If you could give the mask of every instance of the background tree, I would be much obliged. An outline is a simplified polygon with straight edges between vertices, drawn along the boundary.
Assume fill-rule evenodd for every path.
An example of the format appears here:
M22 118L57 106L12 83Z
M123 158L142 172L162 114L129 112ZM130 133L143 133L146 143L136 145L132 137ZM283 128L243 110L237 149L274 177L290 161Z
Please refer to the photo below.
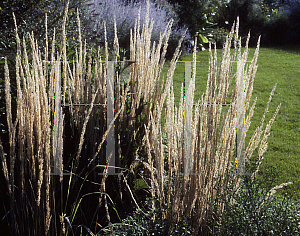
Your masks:
M241 37L245 40L250 29L251 31L250 46L254 46L259 36L261 35L261 43L263 46L276 45L282 45L286 43L295 43L299 41L300 37L299 17L300 5L298 1L294 0L283 1L275 0L231 0L231 1L220 6L213 19L214 22L218 24L218 26L228 30L238 15L240 20Z
M175 12L177 15L179 20L178 22L178 26L186 25L189 29L189 33L193 36L198 36L198 45L200 49L204 49L203 46L207 43L212 42L210 43L215 43L214 36L214 29L217 24L213 23L214 16L218 11L220 7L224 5L228 1L220 0L222 1L210 0L170 0L169 3L173 5Z

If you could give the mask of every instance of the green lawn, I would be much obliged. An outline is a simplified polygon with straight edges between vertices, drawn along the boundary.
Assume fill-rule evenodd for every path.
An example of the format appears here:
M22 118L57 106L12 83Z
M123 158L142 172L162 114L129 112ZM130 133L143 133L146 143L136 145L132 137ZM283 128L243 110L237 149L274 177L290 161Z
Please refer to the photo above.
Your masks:
M261 119L271 92L276 82L278 83L265 120L265 127L273 115L278 105L281 103L281 108L272 126L270 136L268 140L268 149L264 156L264 160L260 170L264 170L274 165L280 174L276 183L292 182L294 183L283 189L281 193L286 192L295 199L300 199L300 108L300 47L260 48L258 63L258 68L255 79L252 98L252 102L256 96L258 98L255 111L246 140L246 146L255 129L259 124ZM197 101L205 91L208 71L208 50L197 53L197 69L195 97ZM181 85L184 81L184 63L178 63L174 76L174 91L176 104L178 104L180 93ZM192 55L184 55L179 60L192 60ZM248 59L251 60L255 49L251 47ZM162 73L166 74L169 62L167 62ZM222 50L217 50L218 56L220 58Z

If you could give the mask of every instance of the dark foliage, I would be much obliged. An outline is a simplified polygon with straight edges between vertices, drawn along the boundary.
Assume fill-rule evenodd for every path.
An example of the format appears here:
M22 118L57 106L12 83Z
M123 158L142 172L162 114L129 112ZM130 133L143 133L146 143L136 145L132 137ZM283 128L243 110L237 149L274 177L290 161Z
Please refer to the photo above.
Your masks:
M65 6L66 6L67 2L66 0L56 0L52 1L48 0L41 0L37 1L29 0L16 0L14 1L3 1L0 4L1 9L0 12L0 22L2 22L0 40L1 40L0 51L1 56L5 55L9 60L10 62L14 61L16 48L15 41L15 27L12 14L15 14L20 38L27 37L26 34L33 32L36 39L40 42L44 40L45 32L45 15L47 12L48 18L48 24L49 34L50 36L54 28L60 30L63 18ZM81 5L81 1L75 0L71 0L69 6L69 13L75 12ZM69 25L76 21L72 19L76 14L70 14L69 21L68 20Z
M231 25L235 21L237 16L239 16L240 24L240 35L242 36L242 40L245 41L249 31L251 31L250 46L255 46L258 38L261 34L261 45L264 46L283 45L289 43L299 43L300 36L299 13L300 6L299 2L293 0L289 1L252 0L233 0L228 3L221 6L214 17L214 22L218 23L218 26L228 30Z
M188 27L188 31L192 37L198 36L198 46L201 50L205 44L206 46L209 42L214 43L216 42L213 39L213 28L216 24L211 23L212 17L219 6L223 5L223 1L196 0L181 0L183 1L175 0L171 0L170 3L174 6L174 10L178 18L178 26L184 26Z

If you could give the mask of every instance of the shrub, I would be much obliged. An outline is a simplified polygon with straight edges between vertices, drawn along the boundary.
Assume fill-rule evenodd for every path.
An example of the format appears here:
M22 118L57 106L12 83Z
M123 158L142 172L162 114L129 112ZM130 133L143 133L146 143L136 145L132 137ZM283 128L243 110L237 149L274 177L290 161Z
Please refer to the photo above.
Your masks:
M198 32L206 22L204 15L209 12L208 11L208 1L199 1L183 0L178 3L175 8L179 18L179 25L186 25L189 27L189 31L194 37L196 34L196 32Z
M230 27L238 16L240 20L240 31L239 33L242 38L244 44L245 43L249 30L251 30L251 36L249 44L251 46L255 46L259 35L261 35L262 31L265 21L265 17L261 8L261 2L263 1L257 0L233 0L225 4L221 5L213 18L213 22L217 23L219 27L226 28L224 29L230 30Z
M39 4L32 0L17 0L13 1L2 1L0 4L0 15L1 29L0 42L1 40L0 49L0 59L3 60L2 56L6 56L10 63L13 63L16 54L15 33L15 26L12 19L12 13L15 14L19 35L22 40L24 35L29 42L28 34L34 33L36 39L42 47L46 46L41 44L44 40L45 28L45 15L47 12L47 18L49 29L49 33L53 33L53 28L60 29L61 26L64 13L64 9L68 1L62 1L58 0L50 1L45 0L39 1ZM75 13L76 8L80 8L81 2L77 0L69 0L69 7L70 13ZM68 20L66 23L68 28L74 28L73 22L75 14L69 14ZM69 37L71 38L75 37L76 30L69 30ZM41 52L44 53L44 48L41 48Z
M130 29L134 29L140 8L140 31L142 30L141 26L145 23L145 18L147 11L147 7L144 0L142 1L128 1L125 4L124 1L118 0L113 1L109 0L97 0L90 4L86 4L85 10L86 14L86 18L84 21L85 30L90 32L90 37L94 38L95 42L99 44L104 41L104 22L106 23L107 35L107 40L110 48L113 48L114 38L114 17L116 20L116 24L120 47L129 50L130 42ZM170 19L174 20L172 29L171 38L174 39L169 42L170 47L168 49L168 57L172 56L179 40L183 34L185 30L184 26L180 28L177 27L176 16L173 11L171 5L167 4L158 4L150 0L149 15L149 19L155 21L151 36L151 41L159 42L160 33L162 33L166 27ZM192 38L187 33L184 44L188 44Z
M168 221L164 216L166 213L166 206L160 208L158 199L154 199L157 205L155 210L151 210L152 208L152 200L148 198L145 202L141 203L143 206L143 210L137 209L131 214L126 217L121 223L116 223L112 225L115 234L121 236L142 235L140 236L161 235L165 236L170 235L178 236L177 235L185 236L191 235L193 230L190 223L190 220L186 218L176 224L172 225L173 230L170 232L172 222ZM107 233L104 235L110 235L110 231L107 226L103 231Z
M223 196L224 206L224 210L223 214L218 216L220 221L214 229L214 235L293 235L300 235L300 202L294 202L285 196L278 195L274 195L275 189L283 187L289 183L271 188L269 184L267 189L263 189L259 180L249 175L243 177L241 181L240 186L235 192L234 189L234 181ZM267 181L268 177L264 176L263 181ZM274 181L273 178L270 183Z
M253 47L259 35L261 35L261 43L263 46L276 45L282 45L290 42L295 43L299 43L300 34L299 15L300 3L297 1L289 1L285 2L281 1L271 1L253 0L249 1L243 0L233 0L226 4L220 6L214 18L214 22L218 23L218 26L228 30L230 26L238 15L240 17L241 31L240 33L245 42L248 31L251 30L250 45Z
M265 45L283 45L288 42L288 33L290 30L290 24L288 16L280 13L276 13L278 14L273 14L270 18L265 24L265 25L262 37L262 44Z
M219 6L223 5L225 1L219 1L211 0L213 1L201 0L195 0L197 1L189 0L170 0L169 2L174 5L174 9L179 19L178 22L179 26L187 25L190 35L197 36L198 46L200 50L205 50L204 45L208 47L208 43L215 43L213 36L213 26L216 26L212 22L212 17L216 12Z
M288 5L286 5L286 8L288 12L289 22L290 27L289 28L288 34L286 38L286 41L292 43L299 44L300 42L300 1L290 1Z
M217 26L214 30L213 34L212 34L217 48L222 48L225 44L226 40L226 36L228 36L228 31L224 28L218 27Z

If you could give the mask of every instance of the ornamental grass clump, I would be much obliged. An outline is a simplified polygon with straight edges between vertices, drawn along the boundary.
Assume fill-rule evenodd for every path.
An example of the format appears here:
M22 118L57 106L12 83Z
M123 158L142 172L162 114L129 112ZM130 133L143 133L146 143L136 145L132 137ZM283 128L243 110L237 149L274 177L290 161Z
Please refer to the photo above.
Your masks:
M267 188L262 189L260 184L270 181L270 184L273 184L274 178L274 169L272 169L264 179L260 181L256 178L252 178L251 176L244 176L243 175L239 190L234 192L232 183L230 183L228 188L221 198L224 203L224 207L225 209L222 215L216 215L219 219L213 230L213 235L294 235L299 235L300 231L300 213L299 215L300 206L299 201L293 201L286 196L278 195L274 195L276 190L288 185L291 184L290 182L279 185L272 188L271 185L267 184Z
M130 60L135 63L131 65L129 78L121 83L120 73L116 74L114 109L114 123L107 124L107 98L108 84L107 80L108 66L108 58L112 56L116 60L120 59L117 31L114 36L114 51L111 56L105 39L104 57L100 51L88 50L86 42L82 42L81 25L78 12L78 47L76 52L71 52L74 58L69 57L65 29L68 12L67 6L60 36L54 28L51 38L48 34L46 21L45 44L45 52L40 51L33 34L29 36L30 41L29 45L20 39L16 29L17 48L16 63L16 82L10 77L7 62L5 68L6 114L9 136L9 151L0 145L2 167L7 186L7 193L10 204L5 218L9 223L11 235L52 235L74 233L83 229L91 229L96 233L108 222L115 221L118 214L112 217L108 204L118 204L120 209L126 209L124 202L132 201L137 205L132 189L132 183L127 181L129 171L136 167L135 157L139 151L144 133L144 126L149 118L150 111L156 107L151 104L159 98L158 83L163 65L172 23L169 23L159 41L151 45L150 37L154 24L149 22L147 11L144 27L140 26L139 18L130 34ZM105 141L110 128L116 131L116 161L121 171L117 179L107 175L105 148ZM11 83L16 83L16 94L11 90ZM108 37L104 26L104 38ZM16 108L14 103L13 96L16 95ZM115 186L119 186L116 197ZM126 62L123 61L120 72ZM92 213L86 209L95 209Z
M245 84L244 112L249 114L245 117L245 132L239 142L244 142L255 107L256 99L255 99L249 112L254 79L257 68L257 62L259 46L259 40L250 66L245 66L245 63L237 63L238 67L234 74L234 61L248 61L248 50L249 34L245 49L243 53L238 35L238 21L232 28L230 33L227 37L221 61L218 68L216 49L213 57L210 46L209 71L206 92L194 106L194 95L196 76L196 47L194 48L193 61L193 75L185 97L183 97L183 84L181 91L181 98L179 106L174 105L174 95L172 86L172 73L168 74L162 94L146 129L146 135L144 141L148 154L148 160L144 167L149 169L149 179L151 183L152 197L159 199L159 204L152 203L153 208L167 206L163 218L171 222L170 234L173 230L172 225L182 220L187 216L191 219L191 223L194 228L194 236L198 233L201 227L215 213L207 206L214 204L218 190L222 192L226 189L229 180L234 179L235 183L234 190L238 189L241 176L236 171L234 176L231 175L231 166L235 161L234 152L236 148L237 126L237 112L235 106L238 102L238 76L243 76ZM260 125L253 135L248 146L245 151L244 156L247 161L251 160L252 152L259 147L257 161L257 171L267 147L266 141L269 135L270 128L280 108L280 104L262 136L264 121L276 84L269 100ZM165 120L165 126L161 126L162 108L166 97ZM223 211L223 206L221 202L217 208L218 213ZM232 55L230 49L232 40L234 44L234 54ZM232 106L221 106L229 102Z
M37 235L49 231L51 218L50 209L51 208L50 197L52 189L50 175L44 175L51 172L52 135L51 118L51 106L49 106L46 84L47 77L45 75L38 47L34 39L33 34L30 38L32 53L32 63L30 66L25 41L23 39L23 53L21 50L21 41L16 30L17 49L16 62L16 83L17 87L16 104L16 114L12 114L12 98L10 89L11 85L7 60L5 60L5 83L6 105L6 112L9 135L9 155L5 155L1 144L1 154L4 174L8 188L8 194L10 202L10 210L9 214L11 231L12 235L24 235L33 234Z
M10 227L11 235L76 235L82 232L100 234L105 231L113 235L115 223L122 221L121 217L134 206L146 217L145 211L152 211L153 223L157 217L167 223L167 233L177 232L176 227L183 222L189 222L195 236L214 213L208 205L215 202L217 190L223 192L231 178L230 171L231 163L235 161L234 155L237 117L236 110L238 85L234 83L239 75L245 77L245 113L248 112L257 65L259 42L250 67L240 62L235 74L234 61L247 61L248 53L248 45L242 55L238 34L238 21L227 38L219 68L215 49L214 57L210 48L209 72L206 92L195 105L194 96L196 77L196 45L193 54L193 75L184 100L182 85L180 104L175 106L173 88L173 77L177 62L181 54L180 48L185 35L180 39L171 61L166 78L162 78L161 73L164 64L173 22L169 22L157 42L151 42L151 35L155 26L154 22L149 20L149 0L144 24L140 26L140 12L133 28L130 32L130 56L129 77L121 82L121 72L128 61L123 60L117 67L114 86L109 86L109 56L119 64L120 54L116 22L114 25L114 49L109 53L106 28L104 23L105 55L101 55L101 50L88 50L87 43L82 41L81 24L78 13L78 50L68 54L65 28L68 12L67 6L60 37L53 30L51 50L46 21L45 43L45 51L41 53L32 33L30 37L30 51L23 38L23 44L16 29L17 48L16 63L16 95L11 90L11 80L6 62L5 69L6 114L9 136L9 149L5 150L0 142L1 163L6 182L9 201L9 211L6 216ZM250 159L253 152L260 144L257 161L259 166L267 146L266 142L272 124L279 109L279 105L261 140L264 115L245 152L246 160ZM111 129L115 131L115 163L108 167L105 141ZM142 207L141 201L134 187L137 179L142 180L147 187L143 194L151 198L150 207ZM112 88L115 97L113 119L108 124L108 93ZM255 104L255 100L246 118L245 133L248 131ZM114 168L116 176L108 176L108 168ZM222 213L224 203L219 202L216 209ZM240 176L234 176L236 189L239 185ZM234 41L235 52L231 56L230 45ZM231 106L216 106L230 101ZM273 94L273 90L265 112L266 113ZM17 102L14 108L14 94Z

